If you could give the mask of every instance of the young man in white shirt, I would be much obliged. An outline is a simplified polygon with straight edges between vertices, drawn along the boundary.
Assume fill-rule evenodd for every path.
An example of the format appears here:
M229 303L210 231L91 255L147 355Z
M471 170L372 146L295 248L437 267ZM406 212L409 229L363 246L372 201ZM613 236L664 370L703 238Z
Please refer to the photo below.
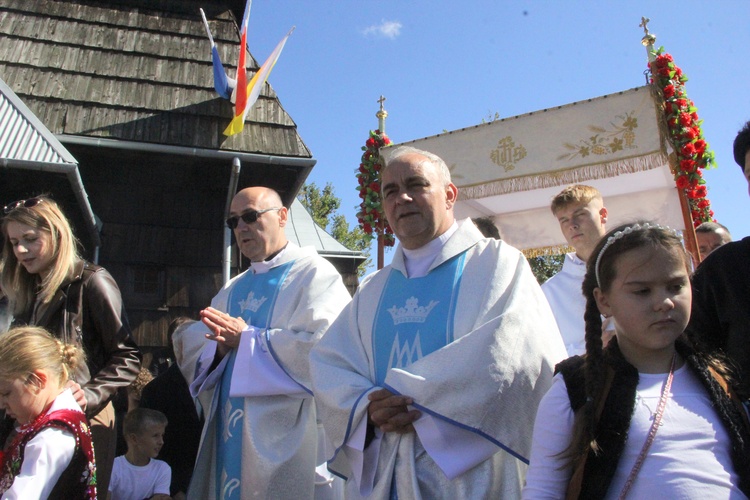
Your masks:
M608 213L601 194L596 188L585 185L570 185L555 196L551 203L551 211L558 221L562 232L569 246L576 251L566 254L562 270L542 285L542 289L551 307L567 350L570 356L585 353L584 328L585 299L580 289L586 269L586 263L598 241L606 232L605 226Z

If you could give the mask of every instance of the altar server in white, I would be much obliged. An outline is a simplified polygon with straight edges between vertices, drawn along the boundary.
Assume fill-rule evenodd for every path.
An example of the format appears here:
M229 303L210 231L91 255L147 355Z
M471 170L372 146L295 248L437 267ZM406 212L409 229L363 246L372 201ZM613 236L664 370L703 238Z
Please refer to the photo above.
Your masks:
M558 221L561 231L569 246L576 250L565 255L562 269L543 284L542 289L552 309L569 356L584 354L586 350L584 337L585 331L584 315L586 301L581 288L586 270L586 263L594 248L606 231L605 225L607 220L608 212L600 192L592 186L578 184L568 186L553 198L550 207L553 214ZM614 332L614 325L605 320L603 341L605 345Z
M233 199L227 224L232 228L242 254L251 261L250 268L229 282L201 314L209 339L198 361L196 377L191 386L193 395L213 390L212 402L208 411L195 470L188 497L194 499L313 498L316 494L315 486L318 445L316 410L309 379L309 352L350 299L339 273L311 247L301 248L287 241L283 231L289 215L276 192L263 186L240 190Z
M523 255L502 241L483 238L470 219L456 222L452 211L458 195L445 162L429 152L400 147L391 153L382 174L382 193L385 212L399 243L391 265L366 278L351 302L310 354L315 396L331 446L329 467L347 478L346 491L348 498L514 498L520 495L527 465L534 417L538 402L550 385L554 364L565 357L565 349L549 307Z

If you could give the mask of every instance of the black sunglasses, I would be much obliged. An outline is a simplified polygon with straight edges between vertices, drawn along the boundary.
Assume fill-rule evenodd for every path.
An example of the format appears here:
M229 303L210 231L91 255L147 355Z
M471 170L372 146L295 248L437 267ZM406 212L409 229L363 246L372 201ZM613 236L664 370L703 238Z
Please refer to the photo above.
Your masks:
M267 212L281 209L281 207L277 207L273 208L269 208L261 210L251 210L244 213L238 216L233 216L226 219L226 225L231 229L235 229L238 225L240 219L247 224L253 223L257 221L260 215Z
M11 212L16 209L21 207L26 208L30 208L35 206L39 203L43 201L43 198L35 197L23 200L19 200L8 204L3 207L3 211L5 215L9 214Z

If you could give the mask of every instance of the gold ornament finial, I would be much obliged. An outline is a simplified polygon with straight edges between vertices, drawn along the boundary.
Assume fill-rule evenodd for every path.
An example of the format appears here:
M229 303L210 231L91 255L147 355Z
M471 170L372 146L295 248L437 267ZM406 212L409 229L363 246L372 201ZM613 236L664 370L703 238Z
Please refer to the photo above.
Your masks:
M385 119L388 115L387 111L384 108L383 103L387 100L382 94L377 101L380 105L380 110L375 114L378 119L378 126L381 134L385 134Z
M650 33L648 29L648 24L650 21L650 19L646 17L642 17L639 26L643 28L645 34L641 41L644 46L650 51L653 50L653 46L656 41L656 36Z

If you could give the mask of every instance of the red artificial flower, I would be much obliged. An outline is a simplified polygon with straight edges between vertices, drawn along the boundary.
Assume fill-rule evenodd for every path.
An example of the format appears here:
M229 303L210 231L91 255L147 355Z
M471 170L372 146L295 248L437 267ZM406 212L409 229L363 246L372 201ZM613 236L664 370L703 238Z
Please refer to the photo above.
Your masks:
M688 100L680 98L682 99L677 99L675 100L675 104L680 108L686 108L687 106L687 101Z
M697 138L698 137L698 133L696 132L694 128L686 128L682 136L685 140L691 141Z
M674 69L676 78L677 77L681 77L682 75L682 70L680 68L675 66Z
M689 186L689 182L686 176L682 175L681 175L676 179L676 184L677 188L681 189L685 189Z
M684 113L680 113L679 118L681 124L686 127L690 125L692 122L692 118L690 114L688 113L682 112Z
M673 110L673 106L671 102L667 102L665 106L665 110L668 115L672 114Z
M374 192L376 192L376 193L380 191L380 186L378 182L373 181L373 182L370 183L368 187Z
M393 142L387 137L385 137L383 141L385 145L389 145Z
M712 219L714 215L714 211L713 210L709 210L709 215Z
M707 194L707 189L705 185L701 185L696 188L695 191L698 197L703 198L705 198Z
M364 225L363 223L363 230L367 235L372 234L372 226L369 224L365 223Z
M697 112L692 112L691 115L693 119L697 122L699 119Z
M701 154L705 151L707 145L705 140L701 139L699 139L695 141L694 145L696 152L696 153Z
M672 97L675 93L675 89L674 85L671 84L664 87L663 92L665 97L668 98Z
M685 159L680 161L680 166L681 170L687 172L691 172L695 171L696 167L696 162L690 159Z
M705 199L701 199L703 200L698 201L697 206L702 209L707 208L709 205L709 201Z
M376 141L374 138L370 138L366 140L366 145L368 148L372 148L376 146Z
M671 69L667 66L665 66L657 69L657 73L661 76L665 77L669 77Z
M681 153L683 156L690 157L694 155L696 151L694 146L693 143L687 143L681 147Z

